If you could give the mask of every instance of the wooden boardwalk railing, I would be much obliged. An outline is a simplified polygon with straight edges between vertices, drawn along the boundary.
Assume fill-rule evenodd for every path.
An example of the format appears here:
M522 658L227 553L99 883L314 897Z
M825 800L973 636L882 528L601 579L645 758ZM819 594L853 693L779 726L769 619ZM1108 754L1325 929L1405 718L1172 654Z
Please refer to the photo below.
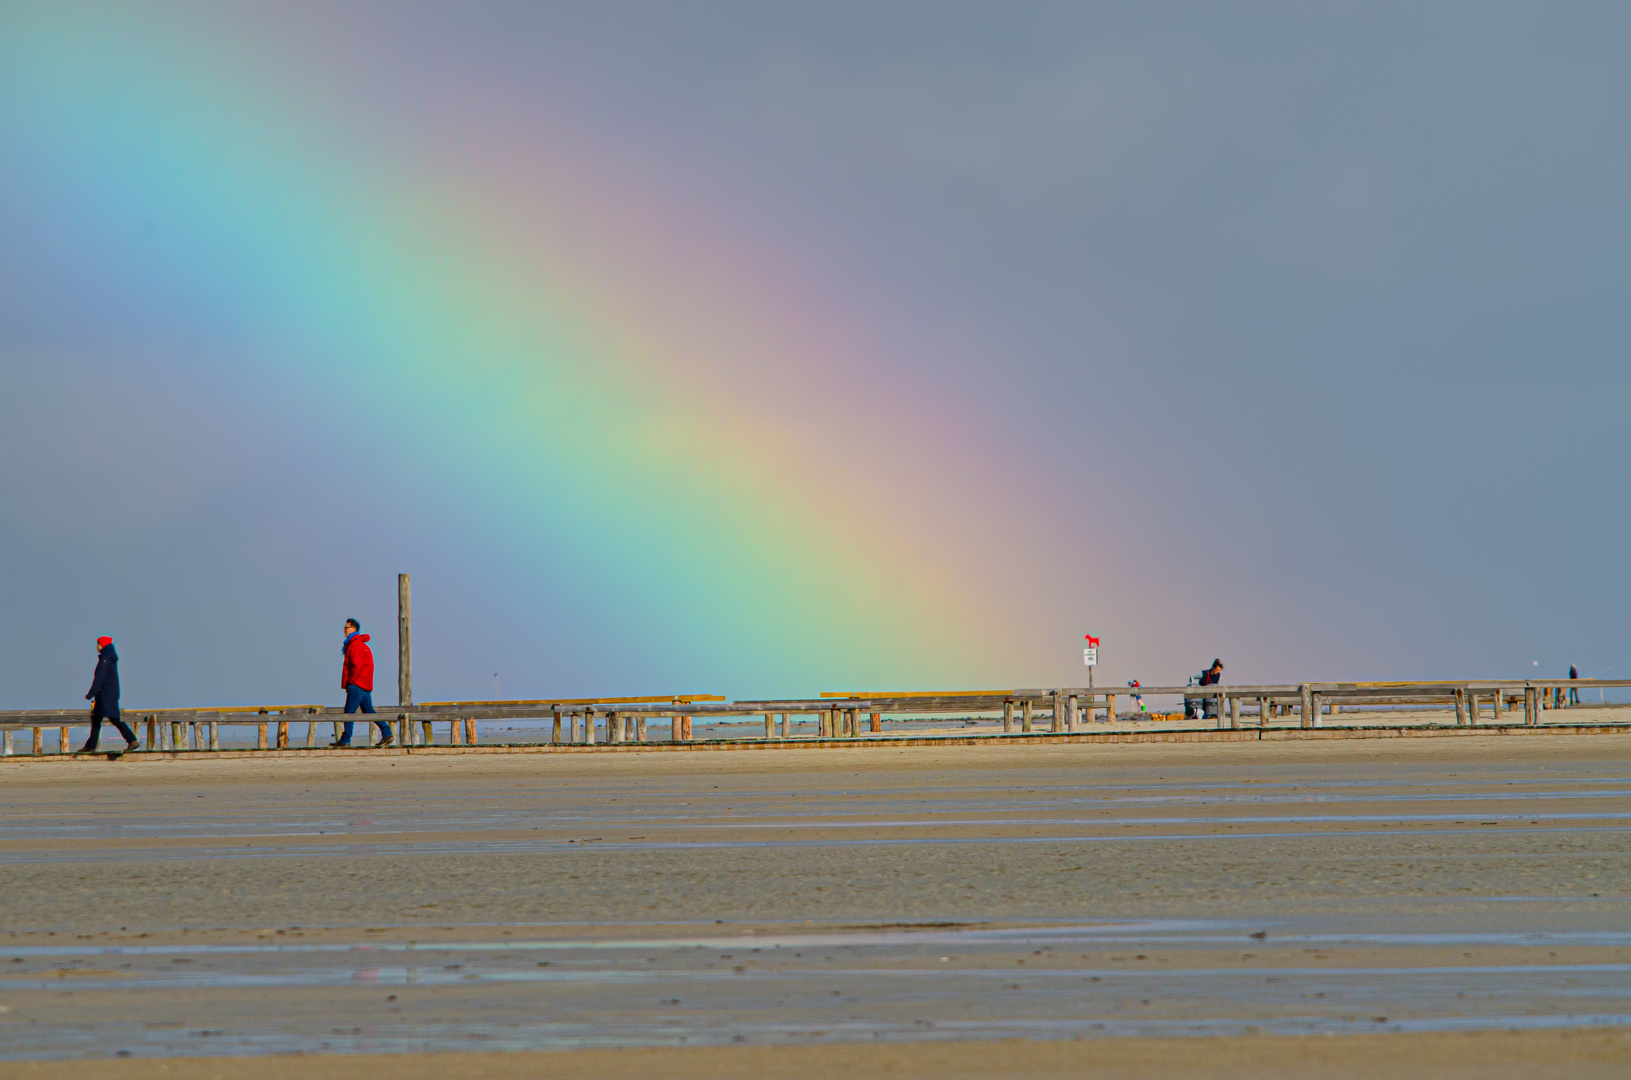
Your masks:
M1477 723L1482 705L1488 703L1495 718L1521 705L1526 725L1539 725L1543 710L1566 707L1568 691L1631 687L1631 680L1558 679L1554 680L1484 680L1413 682L1329 682L1252 686L1205 686L1114 688L1069 688L940 692L935 691L823 693L823 697L867 698L873 709L873 730L878 730L880 714L932 714L1002 711L1005 733L1012 731L1017 720L1022 732L1030 732L1039 710L1049 719L1052 732L1072 732L1091 720L1102 705L1106 720L1133 718L1117 712L1117 698L1178 698L1212 715L1218 728L1240 728L1244 720L1254 715L1260 725L1275 717L1296 715L1304 728L1322 728L1324 718L1345 707L1412 706L1453 708L1459 725Z
M290 705L122 710L126 721L144 731L146 750L218 750L221 726L254 726L257 749L289 749L292 725L305 724L303 746L316 747L319 724L358 721L387 720L402 745L433 745L436 722L448 723L447 746L477 745L481 720L546 719L552 721L550 742L592 745L601 739L613 744L646 742L648 721L668 718L672 741L691 741L693 718L763 717L765 739L793 739L793 717L816 717L816 739L858 738L864 716L872 733L881 733L883 717L1000 714L1003 734L1032 734L1043 721L1049 733L1077 733L1104 714L1102 722L1145 718L1118 712L1117 703L1135 693L1146 699L1177 698L1193 703L1200 723L1211 720L1217 728L1238 729L1295 717L1303 728L1318 728L1339 711L1394 706L1453 709L1457 726L1480 723L1487 705L1492 721L1521 708L1523 725L1541 725L1545 711L1565 707L1568 691L1631 687L1631 680L1558 679L1362 683L1331 682L1252 686L1015 689L1009 690L860 692L828 693L814 699L728 701L717 695L434 702L382 707L378 714L346 714L336 706ZM45 733L55 728L58 755L72 751L69 729L88 725L86 709L0 711L4 755L15 754L14 733L30 731L33 755L45 754Z

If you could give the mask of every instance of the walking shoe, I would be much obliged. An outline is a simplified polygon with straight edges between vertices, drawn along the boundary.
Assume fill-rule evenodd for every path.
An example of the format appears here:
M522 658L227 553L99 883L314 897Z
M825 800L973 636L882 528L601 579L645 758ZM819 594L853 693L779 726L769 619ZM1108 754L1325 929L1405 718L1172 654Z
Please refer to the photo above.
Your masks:
M387 747L393 744L394 740L394 734L386 734L376 746L376 748L380 748Z
M78 749L75 753L83 754L84 753L94 753L98 751L98 746L88 743L87 744Z
M335 740L329 744L330 748L350 748L351 744L347 741L343 740Z
M131 752L139 750L140 744L138 740L134 739L127 740L127 744L124 752Z

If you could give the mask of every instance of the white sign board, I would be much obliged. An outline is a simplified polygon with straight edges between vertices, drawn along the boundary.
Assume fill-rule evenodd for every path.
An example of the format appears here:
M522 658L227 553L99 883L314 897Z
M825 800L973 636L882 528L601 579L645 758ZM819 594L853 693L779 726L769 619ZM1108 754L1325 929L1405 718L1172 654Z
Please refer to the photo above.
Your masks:
M1084 650L1084 665L1090 667L1096 665L1098 648L1094 647L1086 647Z

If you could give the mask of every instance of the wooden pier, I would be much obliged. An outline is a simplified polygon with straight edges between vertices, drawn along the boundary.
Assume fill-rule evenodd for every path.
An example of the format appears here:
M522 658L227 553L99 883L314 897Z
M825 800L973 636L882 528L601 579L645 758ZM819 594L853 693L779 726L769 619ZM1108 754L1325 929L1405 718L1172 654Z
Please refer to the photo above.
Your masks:
M1631 731L1631 722L1590 722L1588 710L1573 712L1569 692L1631 687L1631 680L1570 680L1564 679L1354 683L1330 682L1253 686L1106 688L1072 687L966 691L889 691L828 693L816 698L730 701L717 695L427 702L385 707L377 714L345 713L337 706L285 705L121 710L142 741L140 753L206 755L357 753L367 748L331 749L319 734L323 726L360 721L372 739L373 719L383 719L393 728L393 750L422 752L611 749L738 749L756 747L858 746L1061 741L1241 741L1295 737L1364 737L1537 730L1601 734ZM0 710L3 757L23 760L72 754L71 729L88 726L86 710ZM493 720L538 720L549 722L549 742L485 746L479 725ZM751 718L762 719L762 734L695 739L693 722ZM940 717L1001 724L989 734L914 733L913 723ZM253 727L255 747L222 747L220 735L222 727ZM1390 712L1444 711L1446 723L1387 723ZM1147 701L1177 701L1188 707L1180 712L1137 712L1130 707L1135 693ZM96 751L99 756L121 753L117 731L108 730L114 743ZM655 742L652 721L666 722L667 739ZM794 721L814 721L813 733L794 733ZM1111 721L1134 725L1132 730L1095 729ZM1182 728L1158 727L1187 715Z

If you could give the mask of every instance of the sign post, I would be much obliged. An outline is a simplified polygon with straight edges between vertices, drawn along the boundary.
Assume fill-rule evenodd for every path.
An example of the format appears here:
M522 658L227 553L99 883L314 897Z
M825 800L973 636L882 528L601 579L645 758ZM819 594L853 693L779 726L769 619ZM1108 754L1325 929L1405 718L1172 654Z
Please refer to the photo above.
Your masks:
M1083 649L1084 664L1088 669L1088 688L1093 689L1093 669L1097 664L1100 639L1091 635L1085 635L1087 646Z

